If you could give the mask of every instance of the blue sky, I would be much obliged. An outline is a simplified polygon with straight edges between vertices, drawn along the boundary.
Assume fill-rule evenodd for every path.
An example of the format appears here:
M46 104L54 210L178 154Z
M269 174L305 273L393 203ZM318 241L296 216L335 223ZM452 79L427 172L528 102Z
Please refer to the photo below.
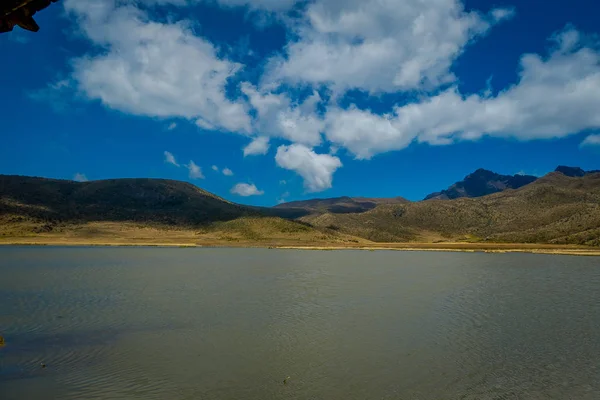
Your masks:
M0 49L6 61L0 64L1 117L0 173L89 180L123 177L150 177L186 180L228 199L246 204L273 205L280 201L346 195L376 197L403 196L414 201L447 186L480 167L507 174L524 173L542 175L562 164L600 170L600 52L597 19L600 6L588 0L555 1L365 0L152 0L146 1L64 0L35 15L42 30L36 34L18 29L0 36Z

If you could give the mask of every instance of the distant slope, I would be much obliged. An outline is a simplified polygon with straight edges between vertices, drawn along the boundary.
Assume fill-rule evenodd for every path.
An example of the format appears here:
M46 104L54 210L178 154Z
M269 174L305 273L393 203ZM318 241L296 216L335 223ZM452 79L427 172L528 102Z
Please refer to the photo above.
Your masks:
M270 209L245 206L229 202L188 183L161 179L118 179L78 183L71 181L15 176L0 176L0 239L32 237L44 237L50 241L108 243L122 240L127 243L186 242L219 245L230 243L277 243L282 244L305 243L365 243L369 241L386 242L486 241L493 242L577 244L600 246L600 173L587 172L581 177L569 177L564 173L581 175L578 171L569 171L561 168L561 172L553 172L525 186L480 197L462 197L450 200L410 202L401 198L387 199L353 198L318 199L284 204Z
M440 200L445 200L466 197L471 198L480 197L499 192L508 189L517 189L533 182L537 179L535 176L523 175L502 175L483 169L479 169L467 176L461 181L455 183L447 189L440 192L432 193L425 197L425 201L433 199Z
M326 227L375 241L430 241L443 240L500 241L520 243L565 243L600 245L600 173L588 174L579 178L568 177L561 173L555 172L517 190L510 190L478 198L462 198L444 201L425 201L400 205L382 205L362 214L314 214L301 219L316 226Z
M600 172L600 170L586 171L579 167L559 166L555 169L555 172L559 172L567 176L572 177L582 177L588 174L591 174Z
M162 179L118 179L84 182L17 176L0 175L0 238L42 236L50 240L59 240L109 243L122 240L127 243L138 242L185 241L196 240L209 244L267 242L279 243L359 242L359 240L334 231L316 229L301 222L278 218L279 213L286 215L285 210L280 212L269 209L245 206L232 203L189 183Z
M408 200L400 197L391 198L339 197L337 198L315 199L300 201L296 201L277 205L273 208L280 210L304 210L305 214L322 212L339 213L361 213L372 209L381 204L401 204L408 203Z
M118 179L84 182L17 176L0 175L0 214L12 214L50 221L76 222L95 221L120 221L147 222L176 225L196 225L216 221L225 221L245 215L260 215L255 209L231 203L189 183L160 179Z

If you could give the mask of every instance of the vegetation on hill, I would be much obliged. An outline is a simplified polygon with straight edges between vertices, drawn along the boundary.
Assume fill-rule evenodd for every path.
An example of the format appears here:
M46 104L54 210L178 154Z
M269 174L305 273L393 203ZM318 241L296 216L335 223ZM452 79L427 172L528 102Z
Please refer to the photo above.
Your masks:
M0 176L0 237L29 237L39 235L59 236L90 240L94 238L107 239L121 237L128 239L148 238L152 241L162 232L168 236L189 238L188 233L210 241L232 241L289 240L312 241L326 240L331 241L346 240L343 234L331 231L315 229L300 222L278 218L279 214L293 218L297 213L234 204L188 183L161 179L119 179L83 182L16 176Z
M346 213L361 213L373 209L379 205L384 204L401 204L408 203L408 200L401 197L389 198L343 197L338 198L316 199L283 203L273 207L278 210L296 210L300 216L317 212L325 212L345 214Z
M547 243L600 245L600 173L586 175L580 178L574 178L555 172L517 190L508 190L480 198L461 198L453 200L434 200L396 205L383 205L361 214L343 215L328 213L306 216L301 219L316 226L336 227L339 231L377 241L440 241L444 240L491 241L522 243Z
M479 169L474 172L466 176L463 180L451 185L448 189L433 193L425 197L425 200L444 200L461 198L465 197L470 198L481 197L511 189L517 189L527 185L536 181L538 178L534 176L521 174L511 175L502 175L483 169ZM590 171L586 171L579 167L559 166L553 172L559 172L564 175L570 177L581 177L600 172L599 170Z
M437 242L453 241L576 244L600 246L600 173L560 168L563 172L554 172L516 189L504 189L494 194L478 197L461 197L450 200L431 199L426 201L410 202L402 198L382 199L344 197L331 199L319 199L283 204L271 209L245 206L229 202L188 183L158 179L120 179L78 183L71 181L0 175L0 236L6 238L39 236L78 240L122 238L129 242L154 241L168 237L172 240L199 241L206 243L302 243ZM490 176L486 171L474 174Z
M258 215L257 210L231 203L188 183L161 179L119 179L83 182L14 176L0 176L0 214L12 214L53 223L99 221L128 221L159 224L193 226L209 222L229 220L245 215Z
M555 169L555 172L559 172L567 176L572 177L582 177L588 174L599 173L600 171L600 170L586 171L579 167L559 166Z

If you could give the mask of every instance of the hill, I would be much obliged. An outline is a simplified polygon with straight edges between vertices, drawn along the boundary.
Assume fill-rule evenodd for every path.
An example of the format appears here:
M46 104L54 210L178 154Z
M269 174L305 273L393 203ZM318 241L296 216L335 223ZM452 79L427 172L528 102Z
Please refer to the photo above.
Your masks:
M468 175L461 181L455 183L445 190L438 192L432 193L425 197L425 200L435 199L440 200L454 199L465 197L471 198L480 197L510 189L517 189L533 182L537 179L535 176L523 175L502 175L483 169L479 169Z
M209 222L228 220L247 215L257 215L259 211L227 201L188 183L161 179L118 179L84 182L4 175L0 177L0 214L13 214L49 222L127 221L134 222L149 222L159 224L193 226Z
M561 172L554 172L517 189L506 189L486 196L412 202L401 198L383 199L348 197L291 202L270 209L235 204L188 183L161 179L117 179L78 183L71 181L15 176L0 176L0 239L5 242L10 239L32 237L55 243L187 243L210 245L236 244L317 245L324 243L338 243L346 247L375 242L414 242L433 243L456 242L490 243L495 242L572 244L600 246L600 173L587 172L582 176L570 177Z
M392 198L338 197L339 198L316 199L283 203L273 207L279 210L296 210L301 215L320 212L341 213L361 213L372 209L379 205L386 204L401 204L408 203L408 200L400 197Z
M49 237L106 241L123 240L145 240L152 242L166 238L207 241L211 243L221 242L282 241L286 240L316 242L327 240L333 242L358 241L336 232L323 232L300 222L279 218L278 214L293 215L283 211L239 205L220 198L189 183L162 179L117 179L83 182L30 177L0 175L0 237L8 238L44 235Z
M383 242L408 241L420 241L424 242L461 240L468 241L490 241L524 243L547 243L600 245L600 173L591 173L579 178L569 177L561 173L554 172L516 190L509 190L478 198L460 198L452 200L432 200L396 205L381 205L361 214L341 214L325 213L306 216L301 219L315 226L326 227L371 240Z
M555 169L555 172L559 172L567 176L572 177L582 177L588 174L599 173L600 171L600 170L586 171L579 167L559 166Z

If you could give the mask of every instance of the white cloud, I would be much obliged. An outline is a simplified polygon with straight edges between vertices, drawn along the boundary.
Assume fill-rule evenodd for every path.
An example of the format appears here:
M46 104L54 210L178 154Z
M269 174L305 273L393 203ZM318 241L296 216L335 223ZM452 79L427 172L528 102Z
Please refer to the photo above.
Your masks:
M514 175L531 176L540 177L544 175L537 172L527 172L523 170L522 170L518 172Z
M359 159L367 159L377 154L402 149L414 142L442 145L489 136L530 140L562 137L600 127L600 54L598 40L584 37L572 28L553 36L553 47L547 55L525 54L521 59L517 82L493 96L490 84L478 94L461 93L452 72L453 63L471 43L488 33L494 24L511 18L515 12L513 8L495 9L486 14L465 11L462 0L311 0L298 9L299 18L285 15L293 41L288 43L281 55L270 60L258 84L242 83L237 87L242 93L237 100L227 98L225 87L237 79L244 66L222 56L225 52L195 33L192 21L156 22L148 8L160 3L182 6L201 1L213 1L225 6L248 6L250 10L286 11L295 4L296 0L149 0L145 2L106 0L64 0L65 10L79 22L82 34L94 45L94 51L74 60L71 78L49 85L45 90L60 93L77 90L87 98L99 100L106 106L126 113L161 118L186 118L202 129L232 131L254 137L243 150L244 156L267 154L272 137L292 144L278 147L275 161L281 167L294 171L303 177L306 191L317 192L331 187L333 175L342 164L335 152L343 148ZM390 93L413 100L395 106L384 114L355 106L342 107L338 102L349 89L359 89L371 94ZM203 178L201 168L189 162L190 175ZM597 145L599 135L589 135L581 146ZM312 149L324 143L330 154L318 154ZM165 151L165 161L179 167L174 155ZM316 91L306 98L306 92L314 88L325 96L325 102ZM172 122L168 129L175 129L178 123Z
M173 154L167 151L164 152L165 162L173 165L177 167L181 166L177 163L176 159Z
M167 127L167 130L171 131L175 129L176 129L177 125L177 123L173 122Z
M600 134L593 134L595 135L590 135L585 138L582 142L581 145L582 147L591 146L600 146Z
M298 0L212 0L224 6L248 6L254 9L261 9L269 11L284 11L292 7ZM204 0L207 1L212 1L210 0Z
M74 181L79 182L87 182L88 180L88 179L85 174L81 173L76 173L73 178Z
M285 203L287 198L291 195L290 194L289 192L285 192L280 196L281 197L277 199L277 203L280 204Z
M287 181L285 180L281 180L278 182L282 185L286 185L287 183Z
M493 10L490 16L484 16L476 12L466 12L460 0L380 0L376 1L354 0L318 0L309 4L305 12L306 22L295 24L299 40L286 46L286 57L273 58L270 62L268 80L282 79L292 83L330 84L337 92L355 88L373 92L395 92L399 90L430 89L453 81L457 78L449 71L453 62L464 50L469 43L486 33L494 23L509 17L511 10Z
M309 192L319 192L331 188L332 184L333 175L338 168L343 167L339 158L326 154L318 154L306 146L299 144L293 144L289 146L280 146L277 151L276 158L277 165L283 168L294 171L300 175L304 180L304 187Z
M191 4L204 2L205 3L215 3L225 7L244 7L246 6L252 9L257 10L274 11L272 12L284 11L290 8L300 1L305 1L303 0L145 0L145 4L170 4L179 6L183 6Z
M108 107L132 114L156 117L181 117L196 121L200 126L239 132L251 131L250 120L244 103L230 100L225 95L227 80L235 75L242 65L218 58L215 47L209 42L193 33L190 22L162 23L150 20L149 15L132 4L116 3L110 0L65 0L64 5L66 10L77 18L84 36L105 50L73 60L74 69L72 77L81 93L91 99L98 99Z
M367 159L378 153L406 147L415 137L417 132L402 131L393 115L379 115L352 107L346 110L334 108L327 113L327 138L336 145L344 147L353 153L360 159Z
M234 174L232 170L228 168L224 168L222 171L223 175L228 176L233 176Z
M71 112L77 107L70 101L69 97L73 90L73 82L68 79L61 79L47 85L47 86L41 89L35 90L29 93L29 97L34 100L47 103L57 112L61 113L67 111Z
M254 122L256 130L262 134L286 139L298 143L314 146L321 143L321 133L324 127L323 121L315 113L316 107L322 100L316 91L302 103L293 103L287 94L283 93L279 94L259 91L253 86L245 82L242 86L242 91L249 99L250 103L257 113L257 117Z
M514 8L499 8L492 10L491 13L492 18L496 21L500 21L513 18L515 16L516 12Z
M267 153L270 146L269 143L269 137L257 137L243 149L244 156L255 155L263 155Z
M464 97L455 86L422 101L396 107L390 115L379 115L352 107L348 110L332 109L327 114L327 138L335 144L346 147L359 158L369 158L375 154L405 148L414 140L431 144L449 144L459 140L476 140L485 135L500 137L512 137L522 140L557 138L580 132L586 129L600 127L600 84L600 53L595 49L582 46L574 31L568 30L555 37L555 47L546 59L534 54L527 54L522 57L519 81L494 97L476 94Z
M253 184L242 183L238 183L231 189L231 193L234 194L245 197L259 195L263 195L264 191L260 190Z
M212 165L212 170L218 172L219 170L219 169L216 165Z
M189 178L192 179L203 179L205 178L200 167L193 162L195 161L190 160L189 164L186 165L189 171Z

